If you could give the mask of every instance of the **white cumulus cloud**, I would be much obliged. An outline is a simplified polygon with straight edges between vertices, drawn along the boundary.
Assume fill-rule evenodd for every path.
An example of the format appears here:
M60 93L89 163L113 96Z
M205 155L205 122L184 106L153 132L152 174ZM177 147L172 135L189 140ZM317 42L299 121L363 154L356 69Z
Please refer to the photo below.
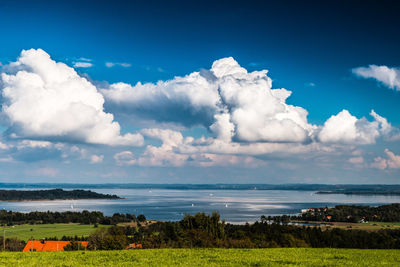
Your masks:
M239 141L254 142L304 142L309 141L316 127L308 123L307 118L308 112L303 108L287 104L286 100L292 93L285 89L272 89L272 81L267 75L267 70L256 71L249 73L236 62L232 57L218 60L214 62L211 69L192 73L183 77L177 77L169 81L160 81L156 84L150 83L143 84L139 82L134 86L123 83L112 84L109 88L101 90L106 99L113 103L115 108L141 114L160 121L176 122L185 125L201 125L208 128L218 138L226 140L232 138Z
M44 51L40 49L22 50L20 57L16 62L10 64L10 69L15 69L14 73L1 73L2 89L2 94L4 101L2 108L3 112L8 118L11 125L10 130L13 136L30 139L43 139L69 142L67 141L112 145L128 145L135 146L143 144L143 135L128 133L124 135L120 135L120 125L114 121L113 115L103 111L104 98L88 80L78 75L75 70L63 63L56 62Z
M390 124L388 124L386 119L378 115L372 110L370 114L376 120L372 121L369 121L365 118L358 119L358 118L352 115L347 110L343 110L336 115L331 116L324 124L318 134L319 141L327 143L361 144L374 144L379 136L388 136L393 130Z
M120 151L122 152L116 153L113 157L114 159L118 165L131 165L136 164L136 160L134 157L133 153L130 151Z
M386 148L384 151L386 155L386 158L378 157L374 158L374 162L371 164L371 168L372 167L378 168L383 170L386 169L399 169L400 167L400 155L397 155L393 153L393 152Z
M49 148L53 146L53 145L51 142L45 141L27 140L23 140L19 142L17 146L18 149L29 148Z
M98 163L101 163L103 161L104 157L103 155L92 155L90 158L90 163L94 164Z
M218 139L223 140L227 142L230 142L234 134L235 126L230 120L230 115L227 113L221 113L223 114L218 114L214 115L215 121L210 127L210 129Z
M164 165L180 166L184 165L189 157L188 155L179 153L176 151L185 141L181 133L179 132L167 129L144 129L141 131L143 135L154 139L158 139L162 141L162 145L158 147L151 145L147 145L146 149L142 155L137 159L137 164L147 166L166 166Z
M352 69L352 72L356 75L363 78L370 78L374 79L388 87L395 90L399 91L400 89L400 68L393 68L386 66L369 65L368 67L359 67Z
M361 156L357 157L353 157L349 158L349 160L348 161L353 164L360 164L364 163L364 158Z
M148 145L143 153L135 157L133 153L129 151L123 151L114 155L114 159L118 165L162 166L182 166L186 165L203 166L222 166L235 165L239 163L243 166L248 167L255 166L266 163L261 160L256 159L255 157L243 155L231 155L240 152L240 151L223 151L221 147L213 151L213 142L221 142L228 146L232 144L216 139L208 138L210 139L201 138L196 140L192 137L188 137L184 138L180 132L167 129L160 129L155 128L151 129L144 129L140 132L148 138L157 139L163 142L160 146Z

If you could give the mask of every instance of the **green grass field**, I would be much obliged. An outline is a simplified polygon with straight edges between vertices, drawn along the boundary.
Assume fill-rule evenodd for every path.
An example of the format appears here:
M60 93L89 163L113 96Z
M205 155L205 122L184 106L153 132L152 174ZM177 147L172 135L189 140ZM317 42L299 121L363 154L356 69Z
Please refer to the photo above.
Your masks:
M383 229L391 229L395 230L396 229L400 229L400 223L396 222L378 222L358 223L354 223L336 222L332 222L333 226L329 227L332 228L332 227L344 229L350 230L348 229L356 230L377 231ZM326 228L324 225L323 229Z
M325 230L327 229L338 228L346 230L355 230L376 231L386 229L399 230L400 228L400 222L377 222L371 221L367 223L361 223L339 222L312 222L315 223L314 227L321 227L321 229ZM303 221L296 221L299 222L305 222Z
M350 249L323 249L301 248L278 248L276 249L150 249L127 251L102 251L68 252L4 252L0 253L0 266L288 266L292 265L303 266L399 266L400 258L400 250L372 250Z
M92 225L87 225L75 224L71 223L69 224L41 224L31 225L27 224L21 225L17 225L9 227L0 227L0 235L3 235L3 230L6 229L6 237L15 237L21 240L28 241L32 237L35 239L39 239L49 237L55 237L60 238L65 235L68 236L88 236L97 229ZM103 225L99 225L99 227L110 227Z
M379 222L371 221L365 224L371 225L375 225L375 224L379 226L390 227L400 227L400 222Z

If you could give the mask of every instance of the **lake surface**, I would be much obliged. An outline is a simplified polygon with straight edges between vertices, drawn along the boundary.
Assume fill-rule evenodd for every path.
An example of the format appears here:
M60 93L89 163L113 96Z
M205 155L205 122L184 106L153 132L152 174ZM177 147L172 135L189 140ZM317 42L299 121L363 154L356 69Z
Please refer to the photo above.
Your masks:
M266 190L180 190L158 189L90 189L93 191L106 194L115 194L125 199L111 200L66 200L44 201L4 202L0 202L0 209L24 212L37 211L80 211L85 210L102 212L106 215L111 215L115 213L121 213L144 214L148 219L161 220L181 220L185 214L194 214L198 212L210 213L216 210L221 214L221 218L229 222L253 222L260 219L260 215L292 215L300 213L301 209L313 207L331 207L342 204L360 204L374 206L392 203L400 203L400 196L370 196L331 194L315 194L315 191Z

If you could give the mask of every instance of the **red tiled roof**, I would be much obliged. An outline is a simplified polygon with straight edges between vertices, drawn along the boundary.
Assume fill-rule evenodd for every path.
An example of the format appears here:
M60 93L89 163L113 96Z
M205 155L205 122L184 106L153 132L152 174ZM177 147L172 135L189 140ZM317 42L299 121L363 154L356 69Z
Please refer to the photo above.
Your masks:
M134 243L130 244L125 248L128 249L142 248L142 244Z
M71 242L72 241L45 241L29 240L24 249L23 248L23 252L27 252L32 250L35 251L63 251L65 246ZM77 241L75 242L80 242L82 246L87 247L88 242L86 241Z

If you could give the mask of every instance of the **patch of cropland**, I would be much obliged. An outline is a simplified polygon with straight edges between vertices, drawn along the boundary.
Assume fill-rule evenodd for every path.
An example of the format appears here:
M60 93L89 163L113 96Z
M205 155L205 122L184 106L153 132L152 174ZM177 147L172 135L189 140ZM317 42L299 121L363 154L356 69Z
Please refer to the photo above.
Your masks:
M0 201L15 201L38 200L52 200L77 199L121 199L117 195L103 194L95 192L88 190L74 190L52 189L47 190L0 190Z
M72 237L76 236L80 238L87 237L94 232L99 228L104 227L110 227L110 225L93 225L73 223L69 223L65 224L37 224L35 225L27 224L11 226L6 226L0 227L2 235L4 230L7 238L16 238L20 240L27 241L31 239L38 240L43 239L47 239L62 240L66 236Z
M99 251L49 252L43 253L33 252L6 252L0 253L1 263L5 266L128 266L132 265L137 266L286 266L290 265L309 266L396 266L400 260L400 250L333 249L325 248L321 249L299 248L278 248L276 249L158 249L111 251Z

